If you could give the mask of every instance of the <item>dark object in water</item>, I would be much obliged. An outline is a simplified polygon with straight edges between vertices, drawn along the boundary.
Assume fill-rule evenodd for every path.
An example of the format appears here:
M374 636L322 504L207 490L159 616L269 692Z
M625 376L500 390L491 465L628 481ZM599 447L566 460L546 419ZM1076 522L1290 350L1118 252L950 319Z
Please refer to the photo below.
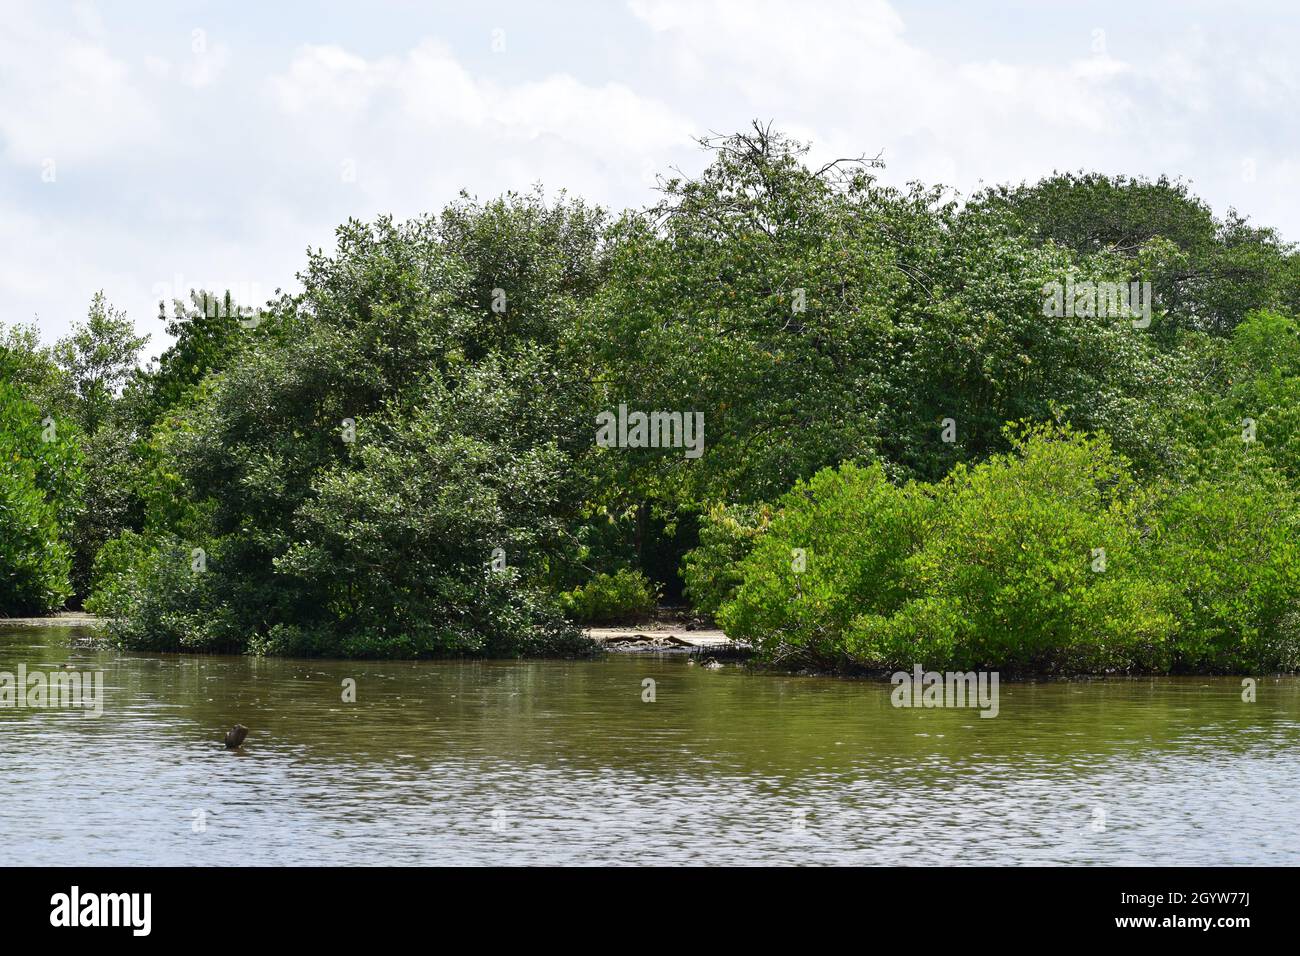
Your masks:
M241 724L236 724L225 736L225 745L227 749L235 749L239 748L246 737L248 732L248 728Z

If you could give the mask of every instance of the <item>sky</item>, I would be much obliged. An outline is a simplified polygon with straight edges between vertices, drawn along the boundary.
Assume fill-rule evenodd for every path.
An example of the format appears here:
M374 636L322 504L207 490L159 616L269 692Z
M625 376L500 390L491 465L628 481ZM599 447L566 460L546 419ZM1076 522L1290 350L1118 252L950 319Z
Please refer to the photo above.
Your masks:
M994 183L1032 181L1059 169L1183 177L1220 216L1231 207L1300 241L1300 69L1295 60L1300 7L1292 2L1038 2L679 0L588 2L133 2L0 2L0 322L34 323L47 343L66 333L99 289L152 337L149 355L167 346L156 304L193 288L230 289L244 302L262 302L279 288L292 289L308 248L332 248L334 229L345 220L437 212L463 189L481 199L542 184L617 210L655 201L655 175L675 167L693 175L707 161L694 138L741 129L757 118L812 144L814 158L881 153L886 182L944 184L964 195Z

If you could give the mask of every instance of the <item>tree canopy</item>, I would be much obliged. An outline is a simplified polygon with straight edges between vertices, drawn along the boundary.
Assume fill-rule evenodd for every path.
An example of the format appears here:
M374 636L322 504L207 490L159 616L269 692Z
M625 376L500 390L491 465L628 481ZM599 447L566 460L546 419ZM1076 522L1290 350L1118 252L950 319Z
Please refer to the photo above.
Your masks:
M333 249L309 251L296 292L253 304L201 289L160 316L171 343L151 365L138 364L145 338L99 294L73 333L46 350L29 327L7 327L0 342L0 413L5 417L2 612L49 610L70 597L109 617L112 636L128 647L364 656L583 652L576 624L645 614L656 599L689 603L778 661L865 668L913 661L1049 669L1198 670L1295 666L1294 535L1300 479L1300 342L1296 253L1271 230L1208 209L1183 182L1069 173L962 197L940 186L889 187L866 156L813 165L808 147L759 124L736 135L703 139L704 171L664 178L659 202L614 216L572 197L535 191L484 201L462 194L436 215L342 224ZM1143 290L1143 318L1110 308ZM1091 297L1062 309L1061 288Z

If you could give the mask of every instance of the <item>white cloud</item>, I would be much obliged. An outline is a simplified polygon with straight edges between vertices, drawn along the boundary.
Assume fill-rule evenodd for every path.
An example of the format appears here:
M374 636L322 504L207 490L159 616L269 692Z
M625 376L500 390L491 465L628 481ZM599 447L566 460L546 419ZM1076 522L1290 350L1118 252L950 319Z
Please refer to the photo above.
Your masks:
M3 157L13 163L35 167L50 157L66 168L74 164L92 162L158 133L158 121L152 106L135 86L132 68L101 45L87 27L96 21L79 18L79 28L71 33L50 29L20 9L6 11L4 29L0 31L0 63L4 64L5 81L0 84L0 138L4 144Z
M592 201L617 205L643 201L651 195L643 176L648 163L662 170L667 161L689 155L695 127L687 116L620 83L585 83L562 71L509 83L472 74L445 44L426 39L401 56L367 59L336 46L302 48L283 71L268 80L269 98L278 111L276 138L294 158L297 178L307 177L316 193L349 198L352 211L407 216L438 209L464 187L479 196L526 189L539 182L553 192L564 187Z
M193 88L199 89L211 86L216 83L226 68L229 58L229 47L220 43L209 45L206 40L201 45L195 44L199 49L192 49L192 55L183 65L181 71L182 82Z
M1187 164L1205 160L1205 143L1235 130L1241 100L1281 115L1294 100L1297 75L1283 57L1258 58L1210 39L1196 26L1144 36L1140 44L1123 44L1136 58L1127 60L1106 53L1122 44L1104 42L1096 51L1093 28L1079 27L1076 44L1054 45L1049 52L1024 45L1016 50L1017 62L980 56L974 43L967 55L937 57L909 40L904 19L893 5L877 0L866 2L781 3L776 0L632 0L629 10L651 30L682 81L696 87L727 88L726 109L732 118L743 113L776 120L778 127L811 129L825 154L885 150L889 179L939 180L968 191L979 183L1035 178L1057 169L1085 167L1128 172L1187 172Z
M1082 33L1076 56L1049 66L988 59L944 60L908 42L903 20L892 6L883 2L795 4L764 2L698 4L681 0L634 0L630 9L670 45L674 61L692 82L723 82L761 117L774 116L780 126L790 117L821 133L822 145L835 152L884 149L900 178L927 178L944 169L957 172L960 186L971 186L979 179L1004 179L1064 155L1084 163L1099 156L1100 145L1131 128L1132 105L1120 82L1135 73L1132 65L1091 53L1091 35Z
M690 121L655 98L639 95L620 83L588 85L565 73L552 73L542 78L509 85L473 77L443 44L425 40L403 57L368 61L337 47L307 47L296 56L285 73L271 79L271 88L279 105L303 134L325 123L360 144L374 128L400 123L410 146L437 147L440 160L470 169L479 165L474 155L549 137L568 143L578 156L636 154L682 145L694 131Z
M1096 51L1092 20L1061 14L1050 43L990 43L1016 27L994 19L954 50L937 48L918 11L880 1L811 3L768 0L633 0L622 20L609 13L601 26L622 33L586 37L592 55L574 61L574 21L556 18L549 36L501 14L511 36L507 54L492 56L480 29L464 47L436 19L409 33L387 25L397 14L360 7L338 19L329 42L304 43L309 33L289 18L250 33L214 9L200 38L174 19L114 6L19 5L7 11L0 46L0 235L7 252L0 270L1 320L24 320L39 312L47 339L63 332L98 288L155 333L153 287L174 279L267 289L290 285L307 246L330 245L334 227L346 218L436 211L463 187L483 197L540 183L618 208L648 201L656 172L702 165L692 137L737 129L757 117L815 145L815 159L884 150L889 180L940 182L968 191L983 183L1033 179L1059 168L1186 175L1219 212L1232 204L1293 236L1300 235L1300 201L1292 111L1300 80L1278 31L1231 33L1232 18L1135 35L1114 32ZM41 183L41 163L56 160L58 183Z
M644 173L690 152L694 125L685 115L620 83L581 81L562 71L547 71L510 82L477 76L442 41L417 41L403 54L367 58L340 46L311 45L298 48L270 74L248 78L239 92L223 93L221 70L232 55L205 35L196 50L135 57L136 69L105 45L47 29L42 42L73 67L49 96L70 103L68 131L50 109L4 110L1 130L10 159L27 163L50 154L93 165L100 182L87 209L74 204L63 165L48 193L27 195L29 212L9 219L42 230L41 242L17 242L0 284L9 322L39 314L44 335L51 340L84 314L85 303L99 287L155 336L154 351L165 346L154 319L160 286L227 285L268 295L276 286L290 288L308 245L331 245L333 228L347 218L392 213L401 218L439 209L463 187L484 197L542 182L551 193L566 187L588 199L619 205L649 197ZM22 82L31 87L44 81L33 51ZM0 91L0 104L15 105L33 90L10 88ZM88 142L74 151L67 136L70 129L84 131Z

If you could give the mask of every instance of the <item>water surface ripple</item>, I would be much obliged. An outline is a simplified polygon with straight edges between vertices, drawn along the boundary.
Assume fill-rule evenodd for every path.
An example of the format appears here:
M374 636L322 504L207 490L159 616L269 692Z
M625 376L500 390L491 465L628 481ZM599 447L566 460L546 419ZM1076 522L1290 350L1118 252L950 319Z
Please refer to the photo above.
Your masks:
M675 658L616 655L596 662L336 662L119 654L75 643L76 631L0 626L0 670L73 667L105 671L106 709L97 720L69 710L1 709L0 861L10 864L867 864L1300 864L1300 680L1260 677L1257 703L1243 703L1239 677L1002 684L999 717L981 720L976 710L907 710L890 707L889 684L705 670ZM224 751L220 734L237 720L252 730L241 755ZM340 700L345 677L357 681L357 703ZM642 702L644 678L655 679L655 703Z

